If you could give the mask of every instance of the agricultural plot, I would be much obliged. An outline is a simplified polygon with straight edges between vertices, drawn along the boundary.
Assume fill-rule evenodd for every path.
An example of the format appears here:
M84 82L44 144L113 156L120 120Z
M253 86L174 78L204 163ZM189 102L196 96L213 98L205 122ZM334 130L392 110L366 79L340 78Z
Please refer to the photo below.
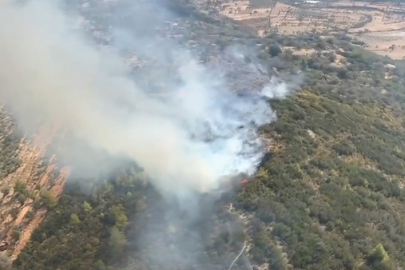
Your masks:
M223 15L238 21L255 29L260 36L262 36L269 32L278 32L285 35L297 35L310 32L322 35L329 35L343 32L356 39L360 45L371 51L381 55L386 55L395 59L403 59L405 56L405 33L401 32L405 29L405 5L401 4L385 3L374 3L340 1L332 3L315 2L310 4L306 4L288 5L283 3L261 0L252 0L250 1L236 1L216 3L216 8Z

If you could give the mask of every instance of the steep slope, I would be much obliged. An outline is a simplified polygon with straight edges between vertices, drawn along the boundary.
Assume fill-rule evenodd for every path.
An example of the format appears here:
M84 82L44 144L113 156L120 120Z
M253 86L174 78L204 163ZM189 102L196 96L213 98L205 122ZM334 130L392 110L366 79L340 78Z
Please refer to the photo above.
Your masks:
M393 269L404 266L402 246L404 237L404 221L402 211L397 208L404 203L403 178L403 134L402 119L394 117L391 109L380 107L374 104L363 104L355 103L350 106L327 95L319 96L307 90L292 99L275 105L282 116L271 128L273 133L281 137L286 147L282 152L276 155L259 170L257 180L246 186L236 205L244 211L255 214L250 218L252 243L251 253L255 261L263 263L273 256L271 249L263 248L267 245L275 247L286 254L270 263L270 269L278 268L287 269L287 263L295 269L378 269ZM377 244L381 244L390 256L390 262L369 262L368 257Z
M312 34L295 38L274 35L258 38L234 28L227 28L217 22L181 17L161 28L162 35L178 38L198 52L202 62L208 65L224 67L233 84L250 90L260 86L260 76L255 78L243 64L237 65L223 57L228 46L243 43L258 49L243 59L246 64L259 58L266 67L265 77L274 74L305 74L305 81L301 90L288 99L271 103L279 115L278 121L262 128L262 136L269 141L270 154L263 162L254 179L241 190L212 200L202 195L197 218L173 202L165 200L150 186L144 173L132 163L111 176L100 179L76 179L81 185L69 184L58 205L51 204L54 208L33 235L32 240L21 253L14 265L16 269L148 269L228 269L246 242L246 252L235 263L234 268L245 269L397 269L405 267L403 214L405 198L403 187L405 148L403 141L405 114L403 104L405 93L400 72L387 75L384 64L399 64L350 46L347 42L333 38L325 40ZM156 85L153 74L168 72L158 64L134 71L134 76L145 84ZM307 55L293 54L305 47L315 48L317 52ZM336 65L337 54L346 64Z
M14 129L9 125L8 134L3 137L3 141L7 141L14 140L15 146L6 144L6 149L15 148L14 150L17 155L15 158L18 162L13 169L4 172L5 177L0 182L2 188L0 214L3 218L0 224L0 230L2 231L3 239L9 243L9 251L13 260L15 259L30 239L32 233L44 218L47 209L41 206L41 197L50 189L55 198L60 195L60 189L57 185L63 185L66 176L68 172L68 168L63 168L60 173L56 171L56 160L54 156L46 163L45 150L51 134L50 129L43 129L30 141L21 138L18 144ZM8 157L8 162L13 162L13 153L11 152ZM4 121L11 121L11 118L4 117Z

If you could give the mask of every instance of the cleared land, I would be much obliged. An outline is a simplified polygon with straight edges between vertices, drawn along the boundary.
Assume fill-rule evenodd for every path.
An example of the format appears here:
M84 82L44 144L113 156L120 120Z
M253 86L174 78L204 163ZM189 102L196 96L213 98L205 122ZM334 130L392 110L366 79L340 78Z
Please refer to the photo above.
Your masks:
M216 7L222 14L226 16L256 29L258 34L262 36L269 32L277 32L287 35L298 35L307 32L311 32L323 35L339 34L341 35L346 34L358 40L358 43L363 45L366 49L382 55L386 55L394 59L401 59L405 58L405 34L403 31L405 28L405 4L381 3L370 4L363 2L354 2L342 1L331 3L317 2L319 3L289 5L279 2L251 0L252 1L234 1L217 3Z

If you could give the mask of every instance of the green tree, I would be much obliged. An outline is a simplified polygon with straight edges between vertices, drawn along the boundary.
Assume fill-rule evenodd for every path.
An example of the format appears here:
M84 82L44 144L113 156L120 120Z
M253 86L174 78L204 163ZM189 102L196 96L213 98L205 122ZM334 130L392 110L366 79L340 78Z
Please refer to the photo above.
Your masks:
M19 180L18 180L15 185L14 187L15 191L20 193L25 194L27 191L27 185L26 183Z
M271 47L270 45L269 52L272 57L275 57L282 53L282 50L280 46L276 45L272 45Z
M115 226L110 231L109 245L111 252L114 258L118 259L119 258L123 255L125 246L127 242L125 235Z
M91 205L87 202L85 201L83 204L83 209L86 213L92 211L92 209Z
M72 213L70 217L71 221L72 224L76 225L81 223L81 222L77 214L73 213Z
M89 241L89 242L92 246L96 246L99 245L100 241L99 239L95 237L91 237Z
M94 265L96 270L106 270L107 268L105 264L102 260L99 259L99 261L98 259Z
M16 241L20 238L21 233L20 230L16 229L15 229L12 234L12 238Z
M110 214L113 218L115 222L115 225L118 229L123 230L128 224L128 219L126 215L124 207L120 204L119 205L115 205L110 208Z
M366 262L372 269L385 270L391 270L395 268L393 264L390 259L390 258L383 245L380 243L373 249L368 257Z
M41 197L48 208L54 208L57 204L57 200L55 196L54 196L52 192L43 190L40 195L41 195Z

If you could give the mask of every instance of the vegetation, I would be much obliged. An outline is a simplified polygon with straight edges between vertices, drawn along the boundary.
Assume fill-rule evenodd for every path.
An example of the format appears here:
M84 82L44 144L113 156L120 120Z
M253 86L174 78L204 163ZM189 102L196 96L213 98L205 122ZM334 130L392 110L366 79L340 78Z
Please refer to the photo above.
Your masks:
M403 266L401 247L404 239L403 214L398 208L403 203L405 198L401 180L403 176L403 160L400 153L405 150L401 144L402 125L396 127L385 118L392 116L392 111L373 104L353 103L351 106L332 98L314 94L311 90L305 90L294 98L273 104L281 117L274 125L265 128L285 145L283 152L279 153L263 166L260 179L250 184L239 197L239 208L256 213L263 230L268 232L268 238L278 242L284 247L288 260L295 268L306 269L355 269L379 242L386 248L394 261L398 261L398 265ZM362 269L368 269L365 264Z
M127 224L127 217L122 203L129 209L136 211L136 203L146 189L134 180L134 176L130 174L129 178L113 181L90 196L81 195L77 193L76 185L69 188L63 195L58 204L50 203L53 209L48 216L46 222L34 233L31 243L19 257L15 263L16 269L54 269L56 265L63 265L64 269L92 269L92 265L98 265L98 269L104 269L99 265L104 264L103 259L108 258L110 253L120 258L126 243L125 236L123 232ZM49 197L45 196L45 200L49 201ZM100 258L97 262L95 258Z
M5 270L10 270L12 266L12 263L10 259L7 255L8 254L2 253L0 255L0 269Z
M0 112L0 178L3 178L9 174L12 173L19 167L20 163L18 156L19 143L21 139L20 135L15 128L11 117L1 107ZM8 187L2 186L2 192L7 190ZM0 185L2 184L0 181Z
M196 195L200 202L194 213L161 196L148 184L148 180L140 168L132 164L103 179L77 179L89 186L70 184L59 201L49 192L42 191L40 197L49 210L46 220L35 232L31 241L14 263L14 269L106 270L112 269L227 269L246 241L249 247L247 251L252 266L268 263L268 269L359 269L400 269L405 267L405 228L404 224L405 204L404 178L405 174L405 107L404 75L399 67L404 65L354 47L344 37L323 39L314 35L288 37L272 34L260 39L237 28L220 28L218 22L205 22L204 27L198 26L200 21L186 21L187 27L192 27L197 51L208 40L217 46L200 54L205 63L213 53L219 58L225 47L234 43L260 48L248 58L259 61L272 72L295 76L304 73L301 90L288 99L272 101L271 105L277 112L279 120L259 130L263 135L271 139L273 151L271 158L263 162L254 179L242 189L214 200L208 195ZM316 48L317 52L307 56L296 55L293 50L282 50L287 46L295 49ZM23 183L17 183L15 189L23 195L25 189ZM235 263L241 270L248 263L242 258ZM384 66L393 63L399 68L392 71ZM183 41L192 38L184 32ZM19 231L15 231L12 236L19 237ZM228 210L231 202L234 208Z

